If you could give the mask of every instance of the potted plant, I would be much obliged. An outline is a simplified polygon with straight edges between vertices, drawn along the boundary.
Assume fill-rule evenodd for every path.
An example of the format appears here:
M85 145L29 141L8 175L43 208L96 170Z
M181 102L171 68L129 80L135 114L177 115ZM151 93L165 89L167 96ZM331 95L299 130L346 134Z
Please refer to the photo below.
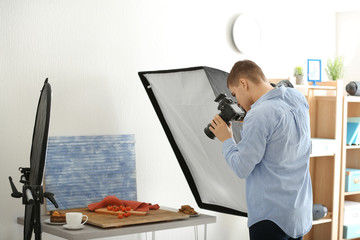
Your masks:
M341 57L335 57L333 61L330 59L328 59L325 71L327 75L329 80L335 81L340 79L343 77L344 71L344 67L343 58Z
M294 77L296 77L296 84L299 85L303 84L303 77L304 75L303 68L299 66L296 66L294 69Z

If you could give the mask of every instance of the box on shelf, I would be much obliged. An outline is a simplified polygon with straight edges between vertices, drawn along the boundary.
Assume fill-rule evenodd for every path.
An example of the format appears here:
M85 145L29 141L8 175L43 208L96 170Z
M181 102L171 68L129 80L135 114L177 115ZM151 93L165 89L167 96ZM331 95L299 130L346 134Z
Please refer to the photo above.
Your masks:
M349 239L356 238L360 237L360 224L353 224L351 225L344 225L343 228L343 238L345 239Z
M329 139L315 138L311 138L311 155L316 156L326 156L335 154L336 144L336 143L335 139Z
M344 201L344 225L349 225L360 224L360 202L350 201Z
M360 118L358 117L352 117L347 119L347 135L346 144L351 145L359 145L360 143L360 133L359 135L360 127Z
M345 181L345 191L347 192L360 191L360 169L356 169L346 168Z

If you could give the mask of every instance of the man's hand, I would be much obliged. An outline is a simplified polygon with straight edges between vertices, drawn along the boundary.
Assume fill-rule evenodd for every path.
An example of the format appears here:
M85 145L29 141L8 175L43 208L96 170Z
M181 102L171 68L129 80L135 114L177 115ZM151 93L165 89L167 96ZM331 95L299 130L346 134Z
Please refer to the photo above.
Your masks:
M229 123L229 127L222 118L217 114L211 122L211 126L209 128L212 133L222 142L230 138L232 138L233 134L232 135L231 123Z

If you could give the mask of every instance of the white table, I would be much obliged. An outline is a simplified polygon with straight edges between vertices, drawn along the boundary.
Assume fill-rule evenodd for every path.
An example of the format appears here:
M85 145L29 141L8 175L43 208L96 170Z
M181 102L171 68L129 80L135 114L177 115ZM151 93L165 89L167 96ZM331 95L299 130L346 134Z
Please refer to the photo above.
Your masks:
M83 240L101 238L124 235L152 232L152 239L155 240L155 231L164 230L187 227L194 226L204 225L204 239L206 240L207 236L207 224L214 223L216 222L216 218L217 217L203 214L199 214L201 215L184 219L165 222L160 222L137 225L115 228L105 229L86 224L84 228L76 231L72 230L68 230L64 229L61 225L52 225L44 223L45 220L49 218L49 216L43 216L41 220L42 220L42 231L56 236L71 240ZM18 223L24 225L24 217L18 217L17 220Z

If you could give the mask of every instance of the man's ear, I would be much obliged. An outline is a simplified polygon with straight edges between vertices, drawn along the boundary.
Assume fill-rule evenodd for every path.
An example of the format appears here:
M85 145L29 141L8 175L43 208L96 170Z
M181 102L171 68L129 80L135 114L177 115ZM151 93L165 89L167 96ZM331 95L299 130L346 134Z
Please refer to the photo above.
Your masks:
M239 83L241 87L245 90L247 90L249 86L248 85L248 81L246 79L242 78L240 80L239 78Z

